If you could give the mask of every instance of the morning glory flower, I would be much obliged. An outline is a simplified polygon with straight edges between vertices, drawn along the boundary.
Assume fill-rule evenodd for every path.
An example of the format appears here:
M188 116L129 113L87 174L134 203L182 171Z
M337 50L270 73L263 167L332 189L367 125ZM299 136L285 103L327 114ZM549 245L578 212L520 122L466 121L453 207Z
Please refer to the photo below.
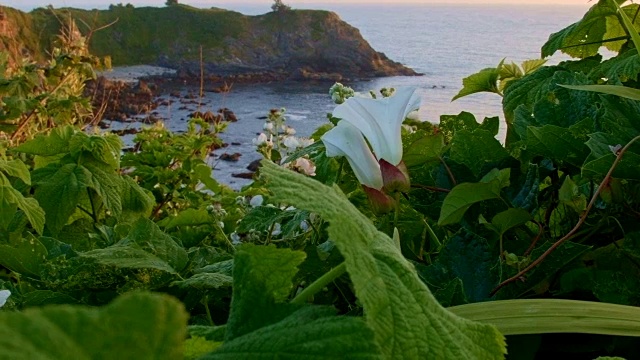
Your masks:
M4 306L9 297L10 297L11 293L9 290L0 290L0 308Z
M403 154L402 150L401 127L403 122L409 113L418 109L420 104L420 99L415 93L415 88L398 88L392 96L376 99L357 97L351 97L333 111L333 116L349 123L359 130L365 136L378 160L384 160L394 166L400 164Z
M380 168L378 162L368 146L360 130L347 121L340 121L337 126L323 135L322 140L325 146L327 157L345 156L360 183L364 186L378 190L381 190L384 185Z

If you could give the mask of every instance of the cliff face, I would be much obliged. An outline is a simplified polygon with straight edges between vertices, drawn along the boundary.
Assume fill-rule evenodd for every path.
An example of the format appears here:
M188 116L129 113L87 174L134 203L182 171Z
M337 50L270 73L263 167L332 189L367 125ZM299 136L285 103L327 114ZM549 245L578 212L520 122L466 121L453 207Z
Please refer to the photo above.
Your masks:
M211 76L248 75L265 74L277 78L324 78L337 80L342 77L353 78L400 75L417 75L414 71L389 59L382 53L376 52L362 37L358 30L341 20L335 13L324 11L294 10L255 16L246 16L236 12L214 9L198 9L182 5L160 8L121 6L113 6L107 11L88 11L73 9L62 9L57 12L67 12L80 23L96 28L115 21L113 25L91 34L91 51L98 56L111 56L113 65L151 64L172 67L185 74L199 75L201 50L205 73ZM60 24L50 10L38 9L28 14L14 10L0 7L6 17L20 17L38 19L29 21L31 31L18 39L26 51L33 51L34 34L44 34L37 41L41 52L48 47Z

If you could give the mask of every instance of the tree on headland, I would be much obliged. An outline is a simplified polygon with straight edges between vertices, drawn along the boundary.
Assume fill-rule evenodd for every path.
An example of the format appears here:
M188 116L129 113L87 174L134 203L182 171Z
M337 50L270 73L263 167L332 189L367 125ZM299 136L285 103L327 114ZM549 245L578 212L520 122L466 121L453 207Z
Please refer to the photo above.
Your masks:
M271 7L272 11L276 12L280 12L289 10L292 8L291 7L283 3L282 0L274 0L274 2Z
M167 0L165 4L167 6L179 5L178 4L178 0Z

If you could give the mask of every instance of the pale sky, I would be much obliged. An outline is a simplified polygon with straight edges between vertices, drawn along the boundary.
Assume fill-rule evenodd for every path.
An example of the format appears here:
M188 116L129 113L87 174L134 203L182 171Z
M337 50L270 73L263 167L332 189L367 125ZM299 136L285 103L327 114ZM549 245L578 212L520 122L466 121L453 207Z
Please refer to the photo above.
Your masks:
M331 0L286 0L283 2L295 8L297 4L302 7L308 7L313 4L368 4L381 3L398 4L402 3L407 4L426 4L430 3L453 4L542 4L569 5L581 5L587 7L593 4L586 0L332 0ZM94 8L106 8L109 4L124 3L122 4L130 3L136 6L164 6L165 0L47 0L0 0L1 5L9 6L25 10L30 10L35 7L45 7L52 4L55 8L63 7ZM274 2L271 0L243 0L237 1L225 0L221 1L217 0L179 0L179 2L199 7L211 7L232 8L244 5L263 5L267 9Z

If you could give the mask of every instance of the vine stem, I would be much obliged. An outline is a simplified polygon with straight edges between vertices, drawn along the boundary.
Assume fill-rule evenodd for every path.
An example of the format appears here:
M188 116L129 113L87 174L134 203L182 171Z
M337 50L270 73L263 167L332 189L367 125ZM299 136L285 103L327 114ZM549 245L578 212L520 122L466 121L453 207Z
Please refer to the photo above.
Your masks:
M329 284L342 275L346 272L346 263L343 262L322 276L307 287L294 298L291 302L291 304L303 304L307 302L312 296L319 292Z
M640 139L640 136L636 136L620 150L617 156L606 175L596 190L584 212L573 229L555 243L539 257L524 269L512 277L504 281L491 291L490 296L492 296L505 286L520 279L523 276L542 262L556 249L576 233L586 220L589 213L596 201L603 188L608 184L613 172L621 160L623 156L633 143Z

